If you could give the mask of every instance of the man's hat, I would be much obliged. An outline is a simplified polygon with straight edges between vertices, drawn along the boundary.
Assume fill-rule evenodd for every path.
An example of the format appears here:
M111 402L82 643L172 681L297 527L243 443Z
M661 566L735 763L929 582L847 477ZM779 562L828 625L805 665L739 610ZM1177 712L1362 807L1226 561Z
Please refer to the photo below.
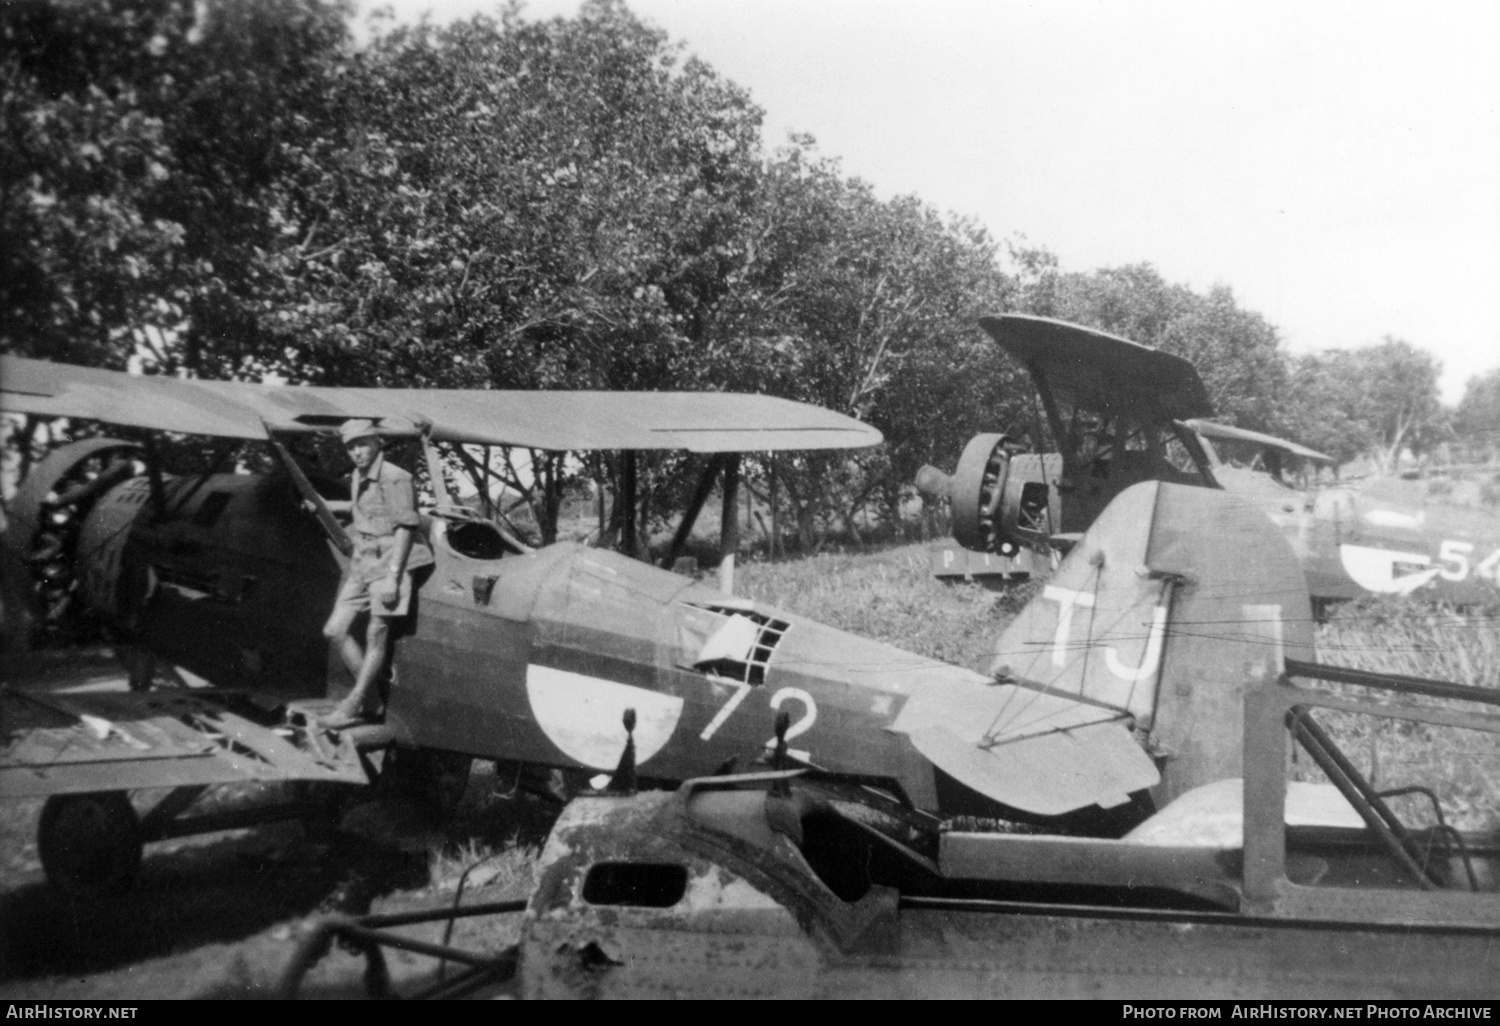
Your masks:
M369 437L378 437L376 426L372 420L364 419L351 419L343 423L340 428L340 438L346 446L358 439Z

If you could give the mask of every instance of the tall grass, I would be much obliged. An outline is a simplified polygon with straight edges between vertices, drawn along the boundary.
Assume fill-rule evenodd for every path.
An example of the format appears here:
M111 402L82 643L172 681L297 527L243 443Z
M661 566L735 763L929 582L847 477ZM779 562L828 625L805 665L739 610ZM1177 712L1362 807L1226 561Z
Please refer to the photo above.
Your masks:
M1337 665L1444 680L1479 687L1500 688L1500 605L1459 611L1407 599L1371 598L1340 605L1318 629L1319 659Z
M1458 612L1408 599L1371 598L1340 606L1317 632L1319 660L1326 663L1500 690L1500 605ZM1386 718L1327 712L1318 714L1336 740L1380 789L1426 786L1437 795L1448 820L1465 829L1500 829L1500 734ZM1430 803L1419 797L1401 799L1397 805L1406 821L1432 822ZM1498 714L1494 707L1476 703L1446 703L1447 707L1476 717ZM1313 780L1322 776L1305 765L1299 765L1299 775Z
M988 669L997 636L1036 590L1031 584L998 592L970 583L944 584L931 576L928 549L925 545L907 545L873 552L824 554L790 561L747 563L737 572L737 591L747 596L853 633L893 644L913 652L984 672Z

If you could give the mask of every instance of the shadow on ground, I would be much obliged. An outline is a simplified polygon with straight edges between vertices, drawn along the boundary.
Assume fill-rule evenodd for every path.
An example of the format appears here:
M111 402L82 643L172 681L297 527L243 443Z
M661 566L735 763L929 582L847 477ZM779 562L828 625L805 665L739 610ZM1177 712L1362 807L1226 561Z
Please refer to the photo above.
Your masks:
M184 849L147 854L138 883L127 893L85 901L69 900L39 876L0 895L0 979L93 973L204 944L229 942L256 933L279 921L312 913L339 885L343 868L322 848L300 841L298 827L289 831L262 829L252 839L232 838Z
M313 843L296 822L148 847L137 884L127 892L87 901L71 900L48 884L34 861L34 845L20 851L22 823L10 824L6 878L0 893L0 996L104 996L111 992L157 997L214 996L261 996L290 952L301 919L329 910L359 915L383 894L401 903L433 901L433 885L450 890L468 866L499 861L505 876L477 872L468 885L476 891L509 883L519 898L529 892L529 869L517 875L516 864L528 864L555 817L557 805L521 797L504 797L505 787L487 767L474 773L466 798L439 830L392 803L379 803L372 831L336 833L331 843ZM358 971L352 963L329 980L310 980L310 995L327 988L329 996L358 993ZM352 825L370 828L372 816L345 818Z

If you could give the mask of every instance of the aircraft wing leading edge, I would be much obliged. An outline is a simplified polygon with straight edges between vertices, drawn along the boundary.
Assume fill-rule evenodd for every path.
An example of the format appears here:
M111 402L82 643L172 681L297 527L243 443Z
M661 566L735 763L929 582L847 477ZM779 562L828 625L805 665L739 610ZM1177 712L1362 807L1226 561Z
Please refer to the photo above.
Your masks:
M427 423L435 441L522 446L553 451L678 449L702 453L857 448L881 443L878 429L833 411L778 397L740 393L395 389L270 385L143 376L0 355L0 411L93 419L126 426L241 439L263 439L267 425L274 430L328 429L351 417L410 425Z
M1045 380L1036 383L1050 390L1059 400L1097 409L1140 409L1166 420L1213 416L1213 404L1195 367L1186 359L1105 332L1047 318L1015 314L981 317L980 326L1003 348L1028 368L1040 370Z

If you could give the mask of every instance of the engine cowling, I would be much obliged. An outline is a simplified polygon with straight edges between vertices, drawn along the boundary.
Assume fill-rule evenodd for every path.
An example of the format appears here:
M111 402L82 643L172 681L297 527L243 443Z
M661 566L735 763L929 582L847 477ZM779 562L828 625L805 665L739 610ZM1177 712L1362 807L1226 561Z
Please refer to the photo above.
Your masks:
M968 550L1012 557L1024 546L1046 548L1058 530L1060 512L1056 486L1062 470L1060 456L1025 453L1005 434L991 433L974 436L966 446L952 476L932 466L923 466L916 477L916 486L927 496L950 499L954 538Z
M27 586L38 642L69 640L80 631L86 607L109 615L114 598L115 573L100 574L100 558L116 571L125 531L88 530L92 513L103 499L135 475L140 446L119 439L97 438L63 445L43 458L23 480L10 507L12 521L5 540L30 576ZM100 602L107 592L109 601Z
M963 547L982 552L993 552L1008 556L1014 555L1019 549L1017 541L1004 530L1003 504L1010 467L1010 452L1007 447L1008 437L1002 434L980 434L970 439L960 457L951 483L951 497L954 537Z
M1005 530L1003 506L1011 456L1010 444L1007 436L1002 434L980 434L971 439L965 448L952 476L930 465L920 468L915 484L925 495L950 499L954 538L965 548L979 552L993 552L1012 557L1019 549L1018 541Z

